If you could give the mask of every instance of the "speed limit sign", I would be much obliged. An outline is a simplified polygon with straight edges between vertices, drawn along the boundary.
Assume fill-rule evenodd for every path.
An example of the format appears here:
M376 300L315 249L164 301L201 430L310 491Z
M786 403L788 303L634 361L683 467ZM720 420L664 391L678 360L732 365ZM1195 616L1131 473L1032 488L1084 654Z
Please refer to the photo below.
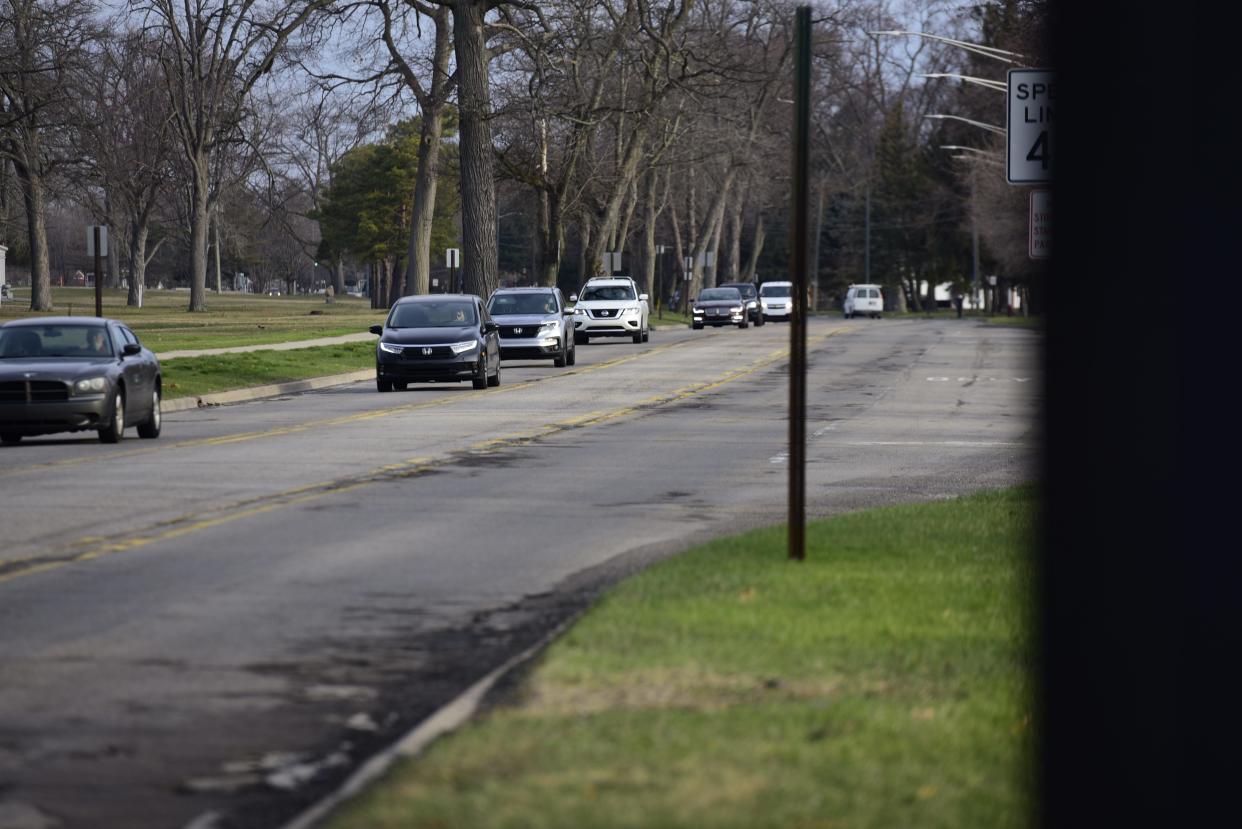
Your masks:
M1007 100L1007 137L1006 170L1008 183L1014 184L1050 182L1053 176L1052 154L1053 148L1054 73L1050 70L1038 69L1013 69L1008 71Z

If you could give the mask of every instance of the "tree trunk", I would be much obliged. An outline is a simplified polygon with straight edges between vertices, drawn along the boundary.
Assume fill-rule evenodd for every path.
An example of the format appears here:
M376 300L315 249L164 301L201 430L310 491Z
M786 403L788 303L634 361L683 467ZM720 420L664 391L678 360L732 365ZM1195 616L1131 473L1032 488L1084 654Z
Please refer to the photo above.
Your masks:
M735 199L733 208L728 214L728 247L725 268L725 277L728 282L737 282L741 269L741 239L743 228L743 204L742 199Z
M339 298L344 296L346 292L345 283L345 279L344 264L342 259L338 257L334 263L333 272L333 283L335 296Z
M129 246L130 272L127 302L128 307L140 307L141 287L144 283L145 278L146 254L146 246L149 230L147 224L135 218L131 223Z
M455 49L458 77L458 99L460 118L460 150L463 252L462 273L465 292L487 297L498 286L498 248L495 186L493 169L494 153L490 123L489 55L484 29L484 18L490 3L477 0L457 0L453 7Z
M658 213L656 202L658 177L653 171L649 176L645 197L644 245L644 265L642 273L641 290L649 294L653 300L652 305L658 307L662 305L660 293L661 287L656 284L656 234Z
M565 233L560 194L553 189L543 188L540 192L540 207L538 211L538 224L536 240L537 273L536 280L539 285L550 287L556 286L558 281Z
M22 188L27 219L31 264L31 298L30 311L53 311L50 277L49 254L47 240L43 183L40 175L23 166L14 165Z
M205 151L200 151L192 161L190 250L191 256L191 275L189 312L205 312L205 286L207 266L207 235L209 221L208 198L209 194L208 159Z
M763 214L761 211L757 217L753 240L752 250L745 270L744 281L749 282L755 282L757 265L765 240L765 234L763 218Z
M412 200L411 230L407 253L407 261L404 294L428 294L430 286L430 264L435 254L430 248L434 215L443 124L443 114L441 105L423 112L416 177Z
M595 262L600 260L610 239L614 239L620 222L622 203L636 175L643 153L646 131L643 126L635 129L625 153L614 189L606 204L595 239L591 257ZM624 245L624 240L620 239L620 244Z
M116 219L110 196L105 192L105 222L110 236L107 257L107 278L103 285L112 288L119 287L120 281L119 251L121 240L119 230L120 224Z
M680 297L683 312L688 306L688 285L685 279L685 250L676 205L672 205L670 209L670 218L674 239L674 249L676 261L674 272L674 292L686 291ZM677 310L678 303L674 303L674 310Z
M212 223L212 228L214 235L214 256L215 278L215 287L217 296L221 293L222 285L220 236L219 221L220 221L218 205L217 209L213 211L214 217Z
M583 209L579 223L580 250L579 259L579 286L583 285L590 277L595 275L595 265L598 260L591 261L592 233L593 227L591 213Z
M713 244L713 235L718 240L719 228L732 184L738 171L737 167L731 166L720 184L719 188L699 230L694 244L690 293L696 296L698 291L704 286L702 265L699 263L709 246Z
M719 283L718 278L721 242L725 220L723 211L711 231L711 241L709 247L711 255L711 264L704 266L703 288L714 287Z

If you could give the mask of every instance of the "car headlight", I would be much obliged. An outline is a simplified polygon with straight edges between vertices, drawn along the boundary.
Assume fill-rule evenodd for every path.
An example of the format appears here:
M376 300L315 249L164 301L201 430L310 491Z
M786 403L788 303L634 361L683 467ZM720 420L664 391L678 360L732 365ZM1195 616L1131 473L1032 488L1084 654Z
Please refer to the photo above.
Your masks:
M403 350L401 346L379 341L379 349L387 353L396 354L401 354Z
M621 311L621 316L636 315L640 313L640 308L627 308Z
M455 343L450 346L454 354L461 354L470 352L478 347L477 341L468 341Z
M586 314L585 309L579 309L575 307L573 310L573 314L576 316L585 316Z
M100 376L86 379L79 380L75 383L74 388L76 392L81 393L101 392L106 388L107 382L105 377Z
M731 313L739 313L743 310L743 306L737 306L730 309Z
M693 308L693 313L698 315L702 315L704 312L702 308L701 308L695 307L697 308Z
M753 308L757 307L757 303L753 300L751 300L747 302L747 307L749 308Z
M540 334L550 334L558 331L559 323L555 322L542 323L540 330Z

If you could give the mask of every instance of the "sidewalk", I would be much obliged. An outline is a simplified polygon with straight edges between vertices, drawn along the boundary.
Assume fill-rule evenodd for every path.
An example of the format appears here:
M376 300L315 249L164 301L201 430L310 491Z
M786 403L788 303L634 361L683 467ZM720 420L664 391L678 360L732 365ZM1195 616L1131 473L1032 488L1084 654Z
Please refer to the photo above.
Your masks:
M240 353L270 350L274 351L289 350L372 340L376 335L366 332L337 336L287 342L207 349L190 349L162 352L155 355L160 361L186 357L208 356L220 354Z

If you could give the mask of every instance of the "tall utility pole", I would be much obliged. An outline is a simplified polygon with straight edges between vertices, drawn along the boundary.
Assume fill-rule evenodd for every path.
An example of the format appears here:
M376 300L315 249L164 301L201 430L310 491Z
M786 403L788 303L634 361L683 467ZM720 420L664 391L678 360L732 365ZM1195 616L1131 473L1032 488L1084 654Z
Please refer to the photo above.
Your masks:
M101 242L100 226L96 225L92 228L93 238L94 262L95 316L102 317L102 275Z
M791 319L789 437L788 558L800 561L805 559L805 448L807 284L808 268L810 76L811 28L811 7L802 5L796 10L795 106L793 169L792 240L792 259L793 305Z

